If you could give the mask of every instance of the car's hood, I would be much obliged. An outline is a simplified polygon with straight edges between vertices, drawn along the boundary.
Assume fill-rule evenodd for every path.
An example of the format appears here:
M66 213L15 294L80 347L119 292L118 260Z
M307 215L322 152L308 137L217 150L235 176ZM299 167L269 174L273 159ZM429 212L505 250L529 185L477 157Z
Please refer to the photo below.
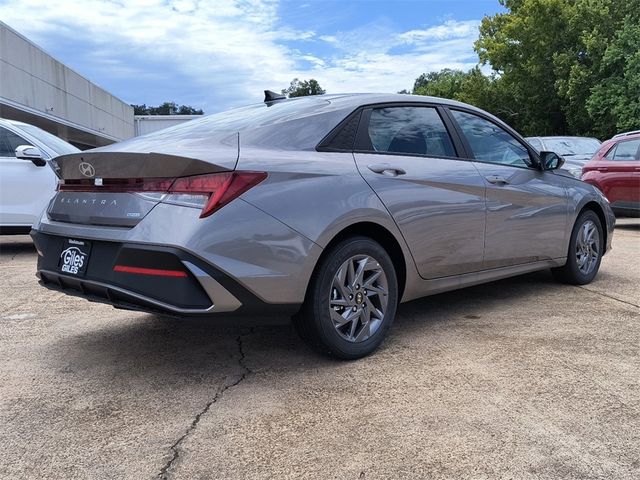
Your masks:
M586 164L591 158L591 156L577 156L572 155L568 156L564 156L562 157L567 165L578 165L582 166Z

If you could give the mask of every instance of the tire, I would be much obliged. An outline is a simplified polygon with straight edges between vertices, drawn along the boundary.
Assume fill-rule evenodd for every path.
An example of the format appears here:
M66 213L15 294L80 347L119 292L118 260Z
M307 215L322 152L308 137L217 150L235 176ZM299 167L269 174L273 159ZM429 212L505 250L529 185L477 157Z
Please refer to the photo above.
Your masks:
M561 282L576 285L584 285L590 283L595 277L599 269L605 245L602 226L598 216L593 210L585 210L579 216L575 223L572 231L566 263L563 267L552 269L553 276ZM582 242L586 231L592 232L589 236L595 239L593 242ZM586 257L588 264L581 263Z
M335 245L321 260L310 283L304 305L294 319L294 324L298 332L305 342L319 352L337 358L349 360L361 358L374 352L382 342L396 315L398 299L398 284L395 270L390 257L382 246L368 237L357 236L348 238ZM358 276L361 267L364 274Z

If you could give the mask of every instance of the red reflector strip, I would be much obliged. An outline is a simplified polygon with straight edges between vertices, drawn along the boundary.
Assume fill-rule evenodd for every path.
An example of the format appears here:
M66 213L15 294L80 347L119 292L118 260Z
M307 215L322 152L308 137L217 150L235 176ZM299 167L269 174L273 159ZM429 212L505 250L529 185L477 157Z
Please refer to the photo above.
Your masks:
M175 270L156 269L150 268L134 267L121 265L115 265L112 270L116 272L127 273L156 276L173 277L187 277L187 273L185 271Z

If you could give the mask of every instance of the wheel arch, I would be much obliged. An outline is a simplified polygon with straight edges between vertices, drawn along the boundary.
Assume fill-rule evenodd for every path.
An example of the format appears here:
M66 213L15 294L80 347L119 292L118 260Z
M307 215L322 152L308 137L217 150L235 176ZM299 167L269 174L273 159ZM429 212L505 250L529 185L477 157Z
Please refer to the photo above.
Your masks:
M402 299L406 285L407 279L407 260L400 243L393 233L383 226L377 223L368 221L354 223L348 226L336 233L326 245L317 261L312 274L312 278L315 277L317 269L326 256L332 249L336 245L347 238L357 236L361 236L369 238L379 243L387 252L391 258L395 270L398 283L398 300ZM308 282L307 291L310 287L312 282Z

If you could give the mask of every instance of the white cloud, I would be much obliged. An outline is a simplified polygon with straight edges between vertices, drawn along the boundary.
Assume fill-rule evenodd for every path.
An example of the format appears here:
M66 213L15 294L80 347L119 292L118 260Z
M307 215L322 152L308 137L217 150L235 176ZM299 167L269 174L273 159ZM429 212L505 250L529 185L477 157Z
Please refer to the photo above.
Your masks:
M419 44L427 40L441 40L453 38L463 38L476 37L478 33L479 22L475 20L467 21L460 21L448 20L442 24L424 29L410 30L398 36L400 40L409 44Z
M319 35L309 30L298 30L287 25L278 15L278 2L274 0L224 0L208 1L186 0L7 0L0 5L0 18L46 49L60 40L80 42L95 52L90 59L93 73L116 76L139 75L153 81L159 71L186 80L200 92L207 111L212 112L228 106L259 101L262 88L276 89L287 86L291 78L316 78L328 92L394 91L411 87L415 78L421 73L447 67L468 69L477 62L472 46L477 34L478 21L457 22L450 20L436 26L399 32L384 24L358 26L350 31ZM125 100L140 103L139 92L112 92ZM166 85L167 93L160 101L171 98L171 85ZM331 53L320 55L316 47L321 47ZM155 67L153 72L144 71L151 65ZM100 84L100 78L90 78Z

